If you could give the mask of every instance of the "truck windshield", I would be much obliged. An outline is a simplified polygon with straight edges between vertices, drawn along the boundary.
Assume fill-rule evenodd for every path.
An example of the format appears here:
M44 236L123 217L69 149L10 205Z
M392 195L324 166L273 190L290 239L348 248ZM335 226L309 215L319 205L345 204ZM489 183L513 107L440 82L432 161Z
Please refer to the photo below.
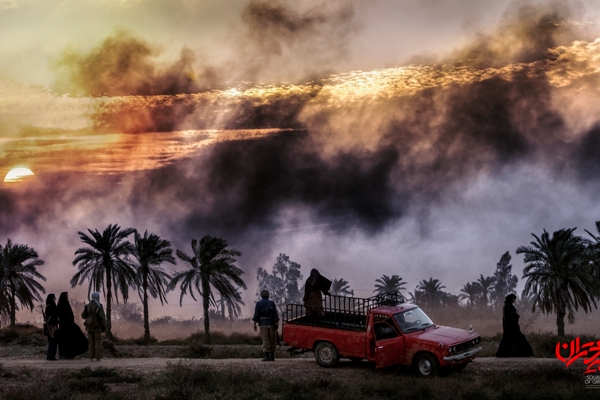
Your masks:
M394 318L398 325L404 333L410 332L423 329L433 325L433 323L425 313L421 309L417 307L417 308L403 312L395 314Z

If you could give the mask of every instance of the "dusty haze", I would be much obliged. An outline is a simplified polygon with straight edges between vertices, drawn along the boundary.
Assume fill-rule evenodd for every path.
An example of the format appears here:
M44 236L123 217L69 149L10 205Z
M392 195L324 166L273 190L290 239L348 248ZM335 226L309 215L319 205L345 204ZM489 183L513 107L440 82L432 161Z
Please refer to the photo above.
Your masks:
M305 275L316 267L326 276L347 279L358 296L370 296L375 279L383 274L403 276L411 292L421 279L438 278L452 294L481 275L491 275L501 255L508 250L513 256L513 271L520 279L523 263L513 250L531 241L531 234L578 226L580 236L600 218L598 195L600 125L597 116L600 43L594 2L580 2L570 7L550 2L498 2L486 9L478 1L335 2L236 1L226 10L216 2L174 2L166 11L164 2L36 2L0 2L0 21L18 20L31 28L27 35L14 22L0 29L15 40L0 46L0 55L9 60L0 67L0 166L4 174L17 165L26 165L36 173L34 180L0 187L0 239L29 244L47 262L39 271L47 277L48 292L70 291L72 298L84 299L85 288L69 289L74 252L79 246L77 231L105 228L110 222L156 233L189 254L191 239L208 234L220 236L244 254L238 261L250 289L243 295L249 315L255 298L257 267L270 268L280 252L301 264ZM187 296L181 309L175 292L165 307L152 303L150 315L199 316L201 305ZM110 28L92 24L79 35L73 34L94 12L100 21L118 15ZM61 25L54 38L44 38L44 30ZM34 24L34 14L52 10L40 24ZM133 20L137 11L145 18Z

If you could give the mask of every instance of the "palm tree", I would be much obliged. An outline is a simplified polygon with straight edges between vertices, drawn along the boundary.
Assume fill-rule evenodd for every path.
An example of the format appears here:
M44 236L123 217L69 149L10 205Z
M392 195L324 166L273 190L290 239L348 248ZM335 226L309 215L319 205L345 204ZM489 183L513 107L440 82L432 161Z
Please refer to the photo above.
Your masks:
M443 294L445 292L441 291L446 287L440 284L442 283L437 279L430 278L429 280L422 280L417 286L415 290L416 291L418 290L422 292L424 302L426 307L437 306L442 302Z
M375 280L376 283L374 293L381 294L392 291L397 291L406 290L402 287L407 283L398 275L393 275L390 277L384 274L379 278Z
M524 261L527 265L524 269L523 277L527 279L523 293L524 297L530 294L534 295L533 311L538 307L545 313L555 312L558 331L559 336L564 336L564 318L567 314L570 323L574 323L574 313L580 306L586 313L591 310L592 305L597 308L593 293L594 287L594 282L589 262L588 243L585 239L572 234L576 228L562 229L553 233L552 238L545 229L541 236L531 235L537 240L530 242L531 246L521 246L516 250L517 254L524 253Z
M222 296L221 297L222 304L226 305L228 310L228 316L230 320L236 319L240 315L241 311L240 305L246 305L241 299L241 293L236 289L237 296L232 297L233 301L227 299ZM224 309L222 312L224 317ZM235 300L236 297L239 300Z
M9 238L5 247L0 246L0 303L5 303L2 308L8 311L10 316L10 327L14 328L16 324L16 311L18 308L17 299L21 306L29 307L32 311L34 307L33 301L43 301L40 293L45 293L45 288L36 280L38 279L46 282L46 278L37 271L38 266L44 265L44 261L38 258L38 253L27 245L13 244Z
M8 296L8 292L3 283L4 271L4 265L2 261L2 252L0 252L0 329L2 326L2 317L6 314L10 314Z
M422 291L416 289L411 293L412 292L407 293L410 295L409 301L415 304L424 304L425 302L424 294Z
M342 278L338 279L334 278L332 282L330 290L329 289L330 294L338 296L351 296L355 293L353 292L355 291L351 290L350 291L349 282Z
M180 283L181 292L180 299L180 305L185 294L189 291L191 296L195 301L194 287L202 297L203 303L205 338L205 344L210 344L210 335L209 306L215 303L211 287L214 287L229 303L241 302L241 297L235 286L246 289L246 284L241 278L243 271L234 265L236 261L236 257L242 255L239 251L229 248L226 241L222 239L206 235L199 241L193 239L191 243L193 253L193 257L177 249L176 253L179 258L189 264L190 268L180 272L176 272L169 286L170 291Z
M460 299L458 295L456 295L446 292L442 291L441 294L441 302L443 307L446 308L459 308L460 306Z
M149 343L150 339L148 299L148 293L154 298L159 298L162 305L166 300L166 289L172 277L162 269L160 265L165 262L176 264L176 261L172 254L171 244L169 241L161 239L158 235L145 232L143 237L136 231L134 235L134 242L132 255L137 261L135 266L136 270L136 279L143 305L144 333L144 341Z
M482 292L482 286L477 282L470 282L463 285L463 287L460 291L459 298L467 300L467 306L473 307L478 300Z
M481 273L479 279L475 282L480 285L481 290L481 294L483 306L487 309L489 300L489 296L488 295L490 291L493 287L496 280L494 276L484 277Z
M593 265L593 269L592 274L595 280L596 284L595 293L596 297L600 297L600 220L595 222L596 227L597 235L592 234L590 231L584 230L595 240L589 243L589 255Z
M113 287L115 291L115 298L118 304L118 293L120 292L125 302L128 298L129 286L135 286L136 273L132 266L128 263L127 256L133 252L133 245L124 239L136 230L132 228L122 229L116 224L111 224L101 233L97 230L88 230L89 236L82 232L78 232L80 240L88 246L76 249L73 264L79 268L70 281L71 287L82 284L87 278L89 282L88 289L88 298L92 289L105 292L106 304L107 329L106 334L108 339L112 340L111 307L112 303Z

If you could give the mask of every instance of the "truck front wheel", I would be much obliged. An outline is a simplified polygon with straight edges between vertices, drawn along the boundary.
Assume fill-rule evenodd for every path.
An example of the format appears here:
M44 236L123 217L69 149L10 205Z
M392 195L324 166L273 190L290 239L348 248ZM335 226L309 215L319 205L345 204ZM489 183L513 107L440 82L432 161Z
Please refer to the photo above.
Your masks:
M318 364L324 367L335 367L338 363L340 358L339 353L336 348L332 343L328 342L321 342L316 346L315 351L315 358Z
M415 371L418 376L425 377L431 377L436 376L439 368L438 360L432 354L428 353L421 353L415 357L413 364Z

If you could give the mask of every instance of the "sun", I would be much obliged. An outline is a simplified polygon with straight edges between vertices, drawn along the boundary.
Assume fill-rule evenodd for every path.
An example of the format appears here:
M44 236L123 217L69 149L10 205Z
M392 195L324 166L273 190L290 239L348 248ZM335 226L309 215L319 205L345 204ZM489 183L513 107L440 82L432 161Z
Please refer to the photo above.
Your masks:
M35 175L34 174L30 169L22 167L17 167L19 168L15 168L8 172L4 179L4 182L7 183L20 182L25 178L31 176Z

